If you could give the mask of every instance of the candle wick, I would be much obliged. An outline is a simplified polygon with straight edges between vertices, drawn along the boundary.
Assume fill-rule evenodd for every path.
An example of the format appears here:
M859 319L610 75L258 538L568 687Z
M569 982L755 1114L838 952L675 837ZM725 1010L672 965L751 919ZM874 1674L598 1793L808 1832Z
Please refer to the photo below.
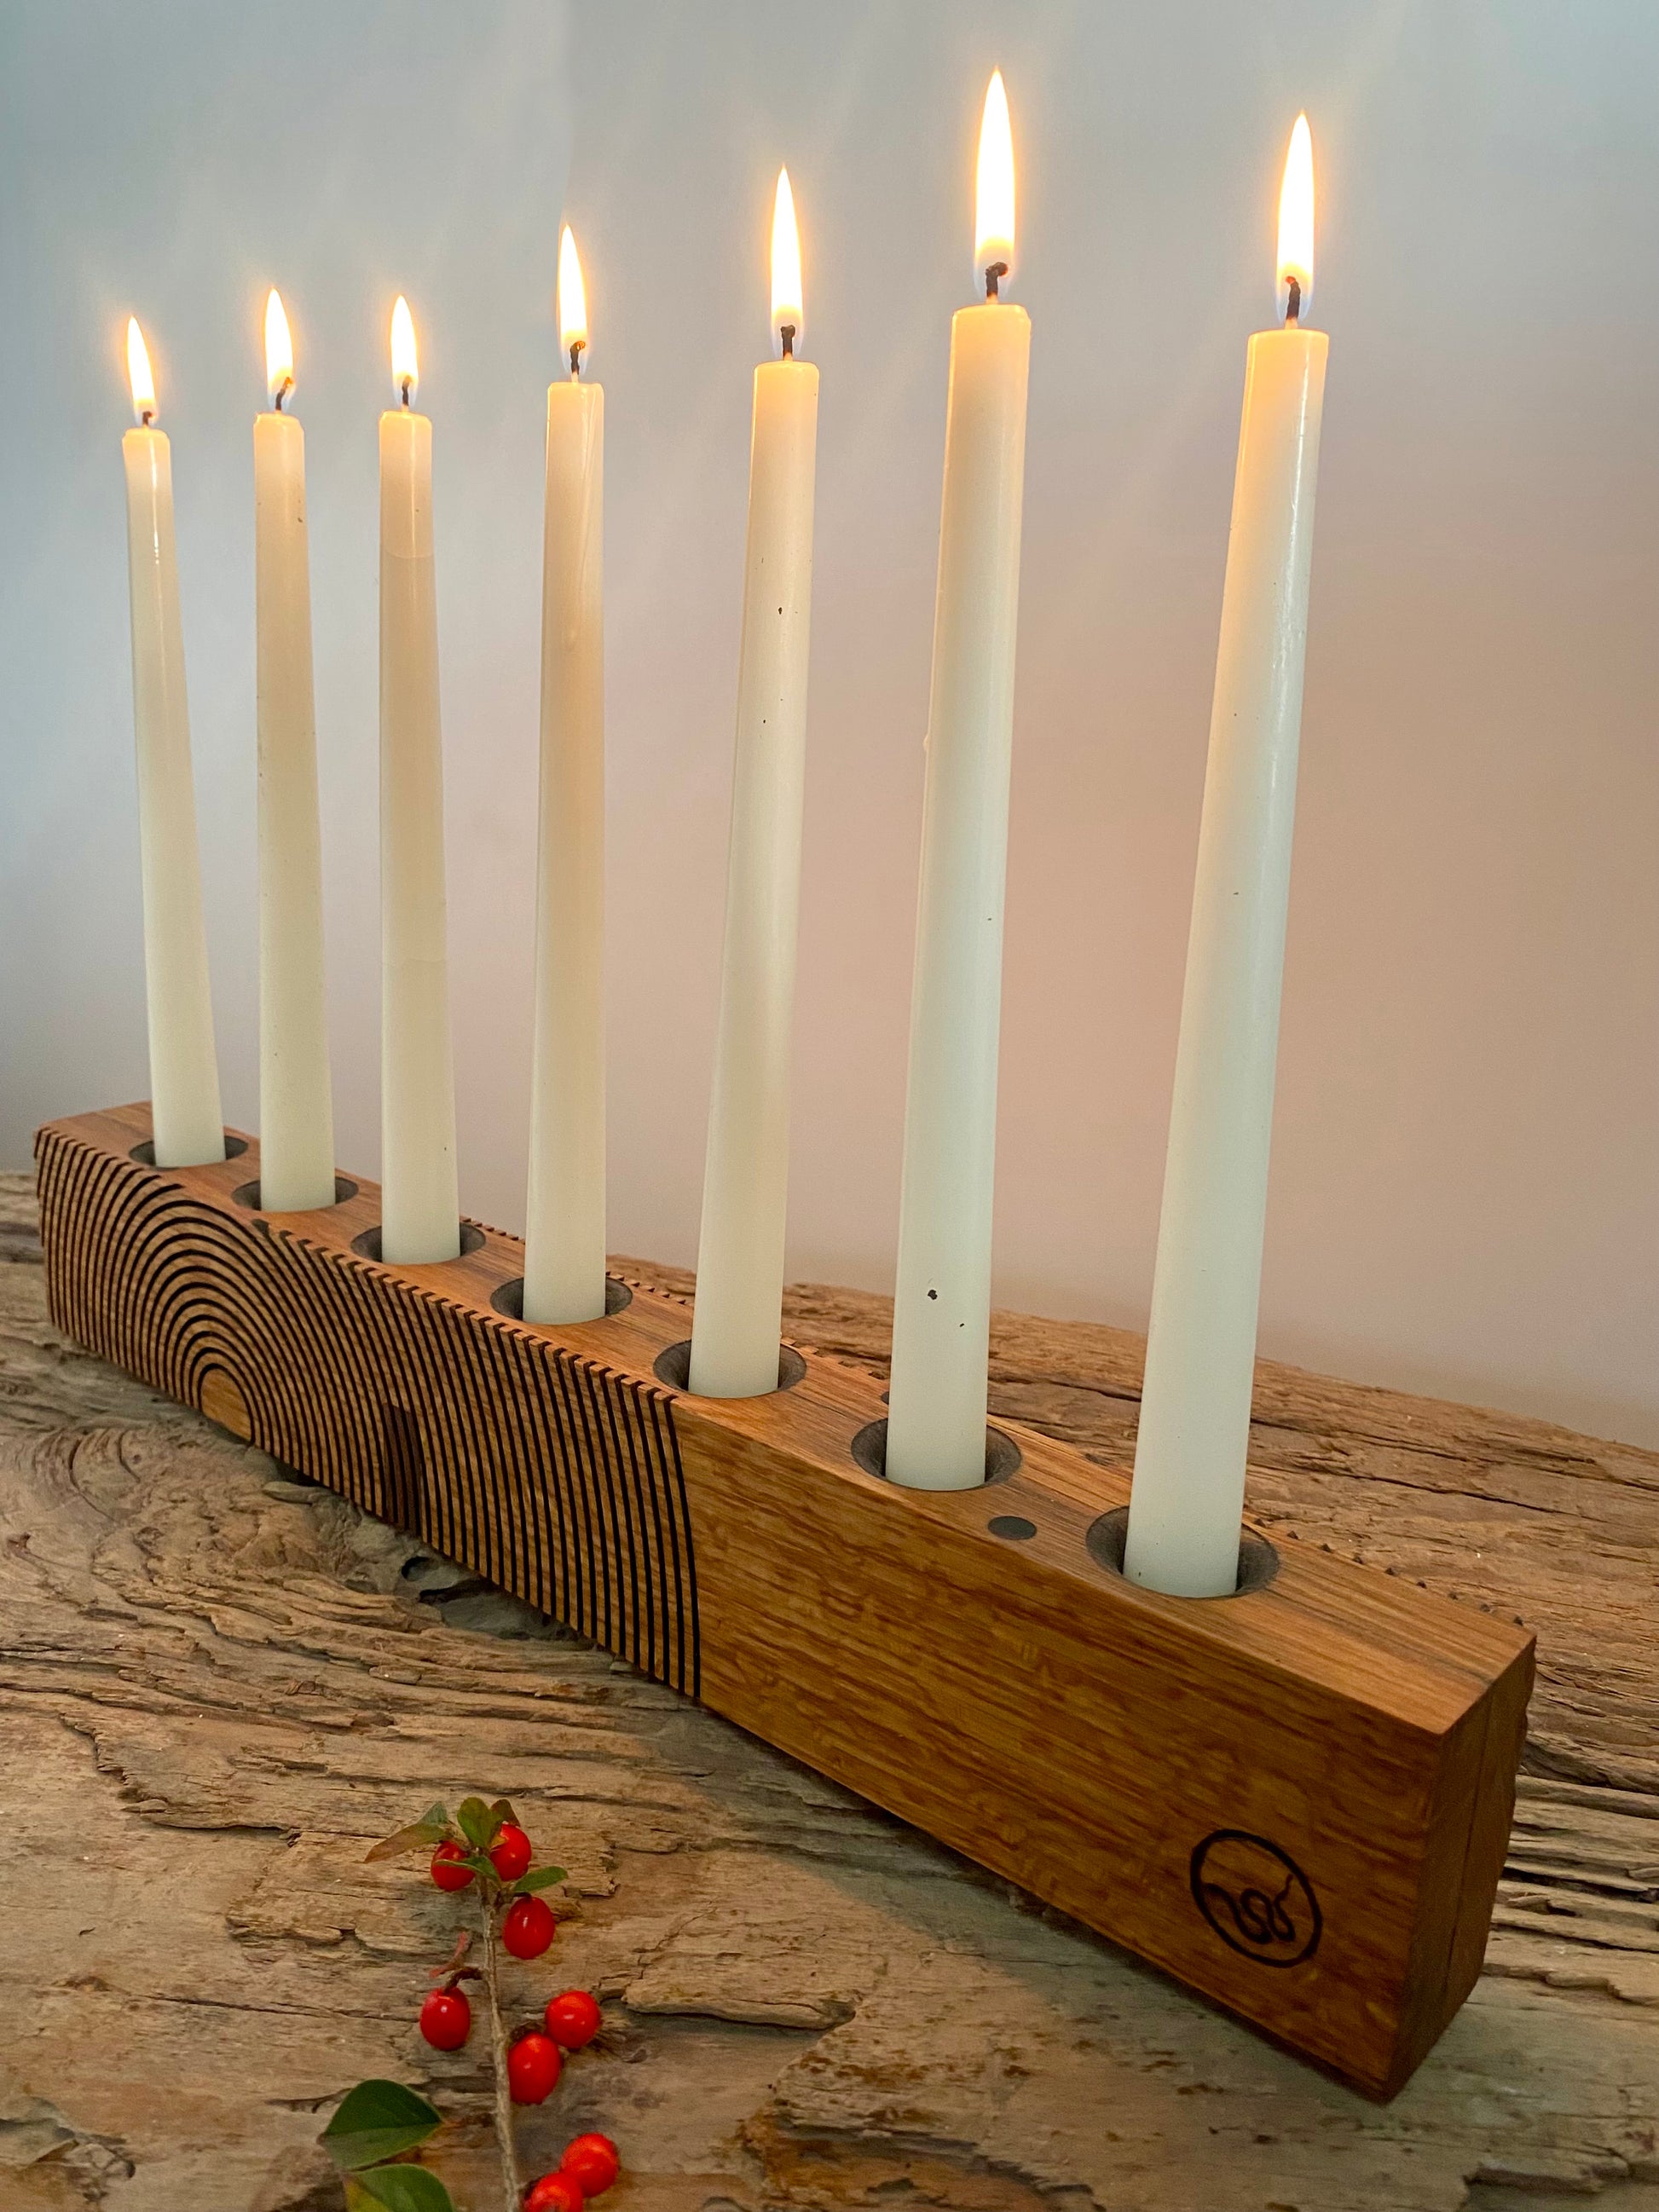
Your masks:
M405 410L410 406L410 391L412 380L406 376L400 380L401 392L401 404Z
M781 359L793 360L796 326L792 324L783 324L780 329Z
M571 343L568 350L570 376L573 381L580 379L580 357L585 348L586 341L579 337Z
M1301 302L1301 286L1299 279L1295 275L1289 275L1286 279L1288 294L1285 320L1287 326L1297 325Z
M148 428L152 425L155 418L155 411L153 408L147 408L141 410L141 427Z
M996 301L1000 295L1000 282L1008 272L1008 265L1006 261L998 261L988 265L985 270L986 295L988 301Z

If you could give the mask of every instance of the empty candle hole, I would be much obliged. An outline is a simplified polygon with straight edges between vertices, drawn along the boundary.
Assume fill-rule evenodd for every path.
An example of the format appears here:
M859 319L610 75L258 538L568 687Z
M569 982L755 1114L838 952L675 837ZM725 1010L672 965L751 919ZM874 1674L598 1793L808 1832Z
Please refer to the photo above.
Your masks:
M1091 1525L1085 1537L1086 1548L1095 1564L1109 1573L1122 1577L1129 1510L1126 1504L1101 1516ZM1237 1584L1233 1591L1220 1594L1224 1598L1242 1595L1265 1587L1277 1574L1280 1561L1275 1547L1265 1538L1246 1529L1241 1535ZM1182 1601L1199 1602L1214 1601L1210 1600Z
M382 1259L381 1239L381 1225L377 1224L352 1240L351 1251L360 1257L383 1264L403 1265L447 1264L443 1262L384 1262ZM482 1227L463 1220L459 1224L459 1257L480 1249L485 1242Z
M492 1295L490 1303L495 1310L514 1320L523 1321L523 1279L520 1275L501 1284ZM607 1275L605 1281L605 1317L608 1318L623 1310L631 1304L633 1293L625 1283ZM566 1324L530 1322L529 1326L559 1327Z
M689 1338L667 1347L655 1360L653 1370L657 1379L672 1388L690 1395L690 1371L691 1341ZM804 1379L806 1370L804 1358L792 1346L781 1344L777 1389L780 1392L793 1388Z
M866 1473L886 1481L887 1419L882 1419L866 1425L853 1438L850 1449L854 1460ZM987 1426L984 1485L997 1484L1009 1480L1022 1464L1022 1453L1013 1438L993 1426Z
M154 1168L156 1164L153 1140L146 1140L131 1148L129 1157L136 1163ZM224 1158L228 1161L245 1153L248 1147L246 1140L227 1130L224 1133ZM216 1161L192 1164L218 1165Z
M234 1202L253 1212L263 1212L260 1197L261 1185L257 1179L239 1186L232 1194ZM343 1176L336 1176L332 1205L339 1205L356 1196L359 1187L355 1182ZM320 1211L327 1209L317 1208L299 1211Z

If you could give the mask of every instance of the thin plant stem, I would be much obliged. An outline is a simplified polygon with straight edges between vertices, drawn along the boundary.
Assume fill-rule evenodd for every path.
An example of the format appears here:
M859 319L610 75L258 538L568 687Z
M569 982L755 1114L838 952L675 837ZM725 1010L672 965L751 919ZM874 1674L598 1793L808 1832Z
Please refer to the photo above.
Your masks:
M489 2009L492 2057L495 2082L495 2123L503 2178L505 2212L521 2212L523 2191L514 2130L514 2110L507 2069L507 2044L499 1988L500 1953L497 1899L482 1899L485 1943L485 1982Z

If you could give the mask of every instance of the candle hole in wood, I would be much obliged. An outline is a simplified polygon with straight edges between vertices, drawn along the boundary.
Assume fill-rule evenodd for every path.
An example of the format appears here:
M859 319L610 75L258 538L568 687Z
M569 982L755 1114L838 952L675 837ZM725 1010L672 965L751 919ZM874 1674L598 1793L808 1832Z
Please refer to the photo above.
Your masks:
M850 1449L854 1460L865 1472L882 1480L888 1480L885 1466L888 1421L884 1419L865 1425L853 1438ZM1012 1437L988 1425L986 1432L986 1458L983 1481L988 1486L1009 1480L1022 1464L1022 1453Z
M1124 1505L1099 1516L1090 1527L1085 1541L1093 1563L1109 1573L1125 1579L1123 1569L1129 1509ZM1278 1551L1266 1538L1246 1529L1241 1535L1237 1584L1233 1591L1221 1594L1224 1598L1243 1595L1265 1587L1277 1575L1279 1561ZM1182 1601L1212 1602L1209 1599Z
M146 1140L131 1148L130 1158L137 1163L152 1168L156 1166L153 1140ZM225 1157L227 1162L247 1152L247 1144L246 1140L226 1131L224 1134ZM212 1166L220 1164L210 1162L199 1164Z
M1000 1515L991 1518L988 1524L989 1534L1007 1540L1024 1541L1036 1534L1036 1525L1028 1518L1014 1515Z
M505 1281L492 1295L490 1303L495 1311L517 1321L523 1322L523 1276L518 1276ZM633 1294L629 1286L618 1279L606 1275L605 1283L605 1319L621 1312L631 1304ZM529 1326L560 1327L560 1323L530 1323ZM586 1322L570 1326L592 1326L592 1321Z
M387 1263L382 1261L381 1237L381 1224L377 1224L352 1240L351 1250L358 1256L380 1264L412 1265L427 1264L410 1262ZM459 1224L459 1256L465 1256L481 1249L485 1242L483 1231L476 1224L463 1221ZM430 1264L450 1264L447 1262L434 1262Z
M232 1194L234 1202L252 1212L258 1212L264 1211L260 1203L260 1184L258 1179L239 1186ZM332 1205L343 1204L357 1195L358 1184L349 1177L336 1175ZM301 1211L326 1211L326 1207Z
M689 1338L670 1346L654 1361L653 1371L658 1380L675 1389L692 1395L689 1379L691 1342ZM777 1390L790 1390L803 1380L806 1372L804 1358L791 1346L781 1345Z

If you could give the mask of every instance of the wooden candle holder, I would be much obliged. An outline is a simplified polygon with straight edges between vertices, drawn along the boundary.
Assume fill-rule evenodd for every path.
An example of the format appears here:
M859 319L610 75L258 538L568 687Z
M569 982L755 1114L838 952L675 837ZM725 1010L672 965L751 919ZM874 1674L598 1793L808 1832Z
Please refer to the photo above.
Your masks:
M246 1139L223 1164L162 1170L148 1163L149 1108L135 1105L47 1125L36 1141L48 1297L54 1322L73 1339L1126 1947L1376 2097L1403 2084L1476 1980L1509 1832L1532 1667L1532 1638L1510 1625L1296 1542L1246 1536L1242 1591L1227 1600L1171 1599L1130 1585L1117 1571L1128 1478L1012 1423L991 1431L987 1487L951 1493L905 1491L880 1479L883 1400L866 1375L786 1351L784 1389L763 1399L712 1402L684 1391L688 1309L641 1285L614 1284L608 1316L578 1327L531 1327L515 1316L522 1246L471 1224L456 1262L396 1268L379 1263L376 1187L343 1181L332 1209L276 1217L257 1212L258 1146Z

